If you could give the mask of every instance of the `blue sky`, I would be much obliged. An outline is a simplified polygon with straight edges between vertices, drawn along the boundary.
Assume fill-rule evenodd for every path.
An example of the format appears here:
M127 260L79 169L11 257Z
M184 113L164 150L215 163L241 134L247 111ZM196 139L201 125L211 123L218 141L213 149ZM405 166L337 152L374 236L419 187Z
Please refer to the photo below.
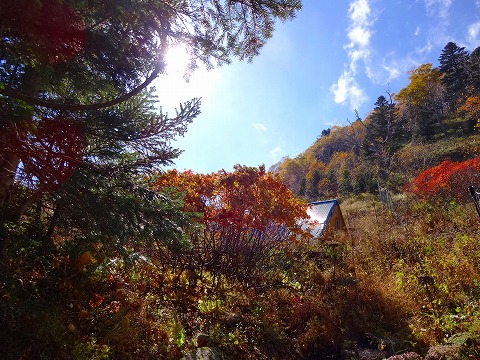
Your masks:
M187 134L172 144L185 152L175 161L175 167L180 170L188 169L201 173L209 173L224 169L230 172L235 164L254 166L265 164L267 169L285 156L294 157L308 148L324 130L337 124L342 126L355 119L354 109L362 118L368 114L377 98L388 90L395 93L408 84L408 70L423 63L432 63L436 67L443 47L451 40L471 52L480 45L480 0L346 0L340 1L304 0L302 9L293 21L278 23L273 36L252 63L235 61L229 65L211 70L197 69L187 84L182 77L182 55L180 50L172 52L168 74L159 78L155 84L163 110L172 114L179 103L194 97L202 97L202 113L189 127Z

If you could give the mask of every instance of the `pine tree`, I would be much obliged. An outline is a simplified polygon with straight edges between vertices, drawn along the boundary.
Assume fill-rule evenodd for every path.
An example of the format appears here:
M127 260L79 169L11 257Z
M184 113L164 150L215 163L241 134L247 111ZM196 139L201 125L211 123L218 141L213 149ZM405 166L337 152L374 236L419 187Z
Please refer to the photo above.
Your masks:
M195 62L203 62L207 67L229 63L232 57L249 60L256 56L272 34L275 19L290 20L301 6L299 1L264 0L247 3L240 1L195 1L91 0L87 1L59 0L7 0L0 3L0 60L0 251L5 256L19 224L36 209L40 209L41 224L35 230L51 238L55 232L65 234L75 226L75 238L96 238L104 242L119 243L118 237L144 239L148 231L171 244L178 234L174 218L182 218L177 214L164 215L176 206L169 199L149 192L141 180L144 173L171 163L181 152L170 145L173 138L185 134L188 124L200 113L200 100L194 99L181 104L175 116L169 117L156 108L154 93L148 90L153 80L165 70L165 54L172 45L183 44L191 57L191 69L195 68ZM155 223L156 231L144 223L148 218Z
M480 93L480 47L477 47L470 55L468 59L467 65L468 77L468 84L470 88L470 94Z
M467 63L469 55L465 48L457 46L454 42L449 42L444 48L439 58L440 65L439 70L443 75L442 82L446 89L446 97L451 109L455 110L457 101L465 95L466 87L468 82L467 69Z
M367 160L374 163L378 176L383 180L387 179L388 170L391 164L392 154L400 146L399 132L400 134L401 121L396 115L396 104L392 101L388 101L385 96L380 95L375 103L375 107L368 117L368 122L366 123L367 133L363 141L362 146L363 154Z

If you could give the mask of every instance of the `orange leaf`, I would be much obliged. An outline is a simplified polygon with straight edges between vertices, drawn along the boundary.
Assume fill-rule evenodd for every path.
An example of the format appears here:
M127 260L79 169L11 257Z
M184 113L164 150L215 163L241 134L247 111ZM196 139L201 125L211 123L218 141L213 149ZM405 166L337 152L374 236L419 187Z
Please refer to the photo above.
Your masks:
M89 304L91 308L93 308L97 307L103 302L104 298L105 297L98 294L94 294L90 300L89 299Z
M88 311L84 309L82 309L79 313L78 317L80 318L78 319L84 319L88 317Z

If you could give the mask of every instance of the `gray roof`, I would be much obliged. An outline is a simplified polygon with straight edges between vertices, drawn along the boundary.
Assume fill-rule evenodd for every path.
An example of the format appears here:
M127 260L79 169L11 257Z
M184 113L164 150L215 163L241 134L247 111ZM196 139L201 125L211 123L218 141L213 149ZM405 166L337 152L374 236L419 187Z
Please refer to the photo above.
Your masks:
M311 219L317 222L311 229L311 234L315 237L319 237L323 233L325 226L328 222L335 208L338 204L338 200L328 200L322 201L312 202L308 204L309 206L307 213Z

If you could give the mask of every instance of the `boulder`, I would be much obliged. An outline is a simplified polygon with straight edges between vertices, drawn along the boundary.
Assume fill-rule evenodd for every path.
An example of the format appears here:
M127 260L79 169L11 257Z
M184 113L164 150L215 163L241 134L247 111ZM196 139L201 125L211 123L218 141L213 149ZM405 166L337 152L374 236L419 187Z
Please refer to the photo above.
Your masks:
M461 345L437 345L430 348L424 360L456 360L460 359L461 351Z
M381 350L373 349L359 349L358 352L358 359L361 360L381 360L386 358L386 352Z
M224 360L224 356L223 355L219 350L212 347L200 347L202 348L197 348L197 349L186 354L185 355L181 360Z
M414 352L409 352L401 354L400 354L389 357L387 360L423 360L423 359L418 353Z

